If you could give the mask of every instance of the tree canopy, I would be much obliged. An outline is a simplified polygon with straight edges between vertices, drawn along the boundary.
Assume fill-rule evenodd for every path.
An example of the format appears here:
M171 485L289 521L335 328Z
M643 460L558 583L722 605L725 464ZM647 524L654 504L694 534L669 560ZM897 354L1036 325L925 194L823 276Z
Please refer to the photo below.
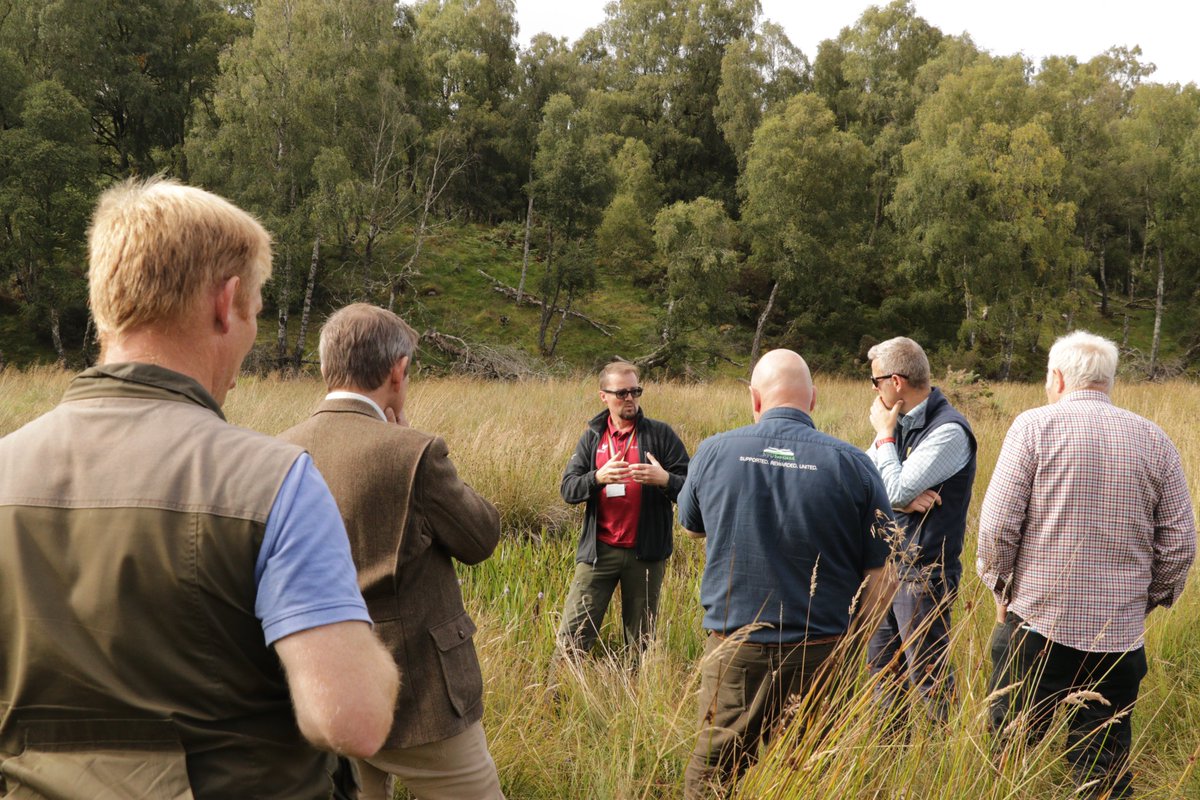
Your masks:
M541 33L519 46L514 0L259 0L237 4L205 0L0 0L0 317L18 317L59 361L85 360L96 352L84 292L84 236L95 195L117 180L161 173L211 188L258 214L275 236L277 260L266 303L277 320L271 363L297 366L310 346L312 315L351 299L420 310L432 252L469 225L508 241L516 303L537 306L536 333L515 344L539 358L555 359L561 337L605 337L621 320L605 311L640 302L653 322L629 356L672 372L792 346L823 368L853 369L873 342L899 334L914 336L944 362L1000 378L1036 375L1052 337L1083 324L1115 337L1149 376L1193 371L1200 363L1196 294L1200 257L1200 89L1157 83L1137 48L1116 47L1087 61L1053 55L1042 62L984 52L966 35L948 35L922 19L908 0L870 7L811 55L800 52L754 0L614 0L602 22L572 43Z

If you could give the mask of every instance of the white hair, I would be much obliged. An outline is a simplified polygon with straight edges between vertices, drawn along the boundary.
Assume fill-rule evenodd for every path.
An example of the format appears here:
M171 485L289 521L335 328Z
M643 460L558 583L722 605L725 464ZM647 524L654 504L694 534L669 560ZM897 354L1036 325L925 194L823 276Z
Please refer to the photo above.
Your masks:
M1103 387L1107 391L1113 387L1118 363L1118 350L1115 343L1103 337L1084 331L1074 331L1058 339L1050 349L1048 359L1048 373L1058 370L1062 374L1065 388L1069 390L1093 386Z

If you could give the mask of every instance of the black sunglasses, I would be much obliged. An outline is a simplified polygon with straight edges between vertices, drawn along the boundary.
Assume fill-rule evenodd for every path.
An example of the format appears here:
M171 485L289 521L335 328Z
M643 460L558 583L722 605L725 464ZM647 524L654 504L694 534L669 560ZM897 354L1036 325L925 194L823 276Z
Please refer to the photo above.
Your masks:
M643 393L644 389L640 386L626 389L611 390L601 389L605 393L613 395L623 400L631 396L638 399Z
M880 382L893 377L900 377L908 380L908 375L897 373L892 373L884 375L869 377L874 388L878 388Z

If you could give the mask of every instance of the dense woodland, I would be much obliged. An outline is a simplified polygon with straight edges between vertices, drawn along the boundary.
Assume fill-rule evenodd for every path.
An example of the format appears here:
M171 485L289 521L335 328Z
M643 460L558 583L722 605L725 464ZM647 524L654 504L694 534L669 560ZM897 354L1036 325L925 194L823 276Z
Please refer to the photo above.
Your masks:
M0 0L0 352L25 335L44 343L44 358L74 364L95 356L86 303L84 237L94 197L115 180L160 172L215 190L258 214L276 238L275 277L266 289L272 363L301 363L323 310L336 303L362 299L403 310L416 296L433 249L451 231L504 230L511 292L493 303L537 302L524 346L539 358L553 359L570 312L589 309L579 335L603 336L606 303L587 305L618 277L640 292L651 332L627 355L668 371L775 346L793 346L827 369L852 365L873 341L904 332L945 361L996 379L1036 375L1052 337L1074 325L1094 326L1122 342L1138 370L1154 376L1200 367L1200 89L1157 83L1136 47L1117 47L1084 63L1068 57L1041 62L981 52L968 36L948 36L923 20L906 1L869 9L814 54L801 53L751 0L616 0L602 23L572 43L543 34L518 47L513 0L260 0Z

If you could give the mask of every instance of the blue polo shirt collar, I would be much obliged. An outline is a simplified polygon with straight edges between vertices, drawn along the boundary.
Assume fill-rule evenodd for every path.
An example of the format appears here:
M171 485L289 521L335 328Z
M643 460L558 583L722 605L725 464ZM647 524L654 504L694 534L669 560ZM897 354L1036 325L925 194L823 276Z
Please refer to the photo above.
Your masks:
M787 407L776 407L762 413L759 419L760 422L772 419L787 419L797 421L815 429L815 425L811 417L805 412L799 409Z

